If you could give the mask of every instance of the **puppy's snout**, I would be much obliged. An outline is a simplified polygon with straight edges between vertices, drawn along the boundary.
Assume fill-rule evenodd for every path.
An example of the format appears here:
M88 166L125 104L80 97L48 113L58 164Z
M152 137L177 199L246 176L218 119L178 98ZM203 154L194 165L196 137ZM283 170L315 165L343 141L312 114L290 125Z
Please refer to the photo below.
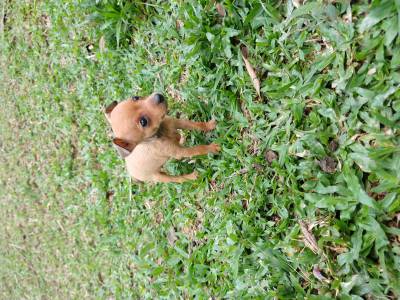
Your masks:
M158 93L154 95L154 102L155 100L156 104L160 104L165 102L165 99L163 95L162 94L158 94Z

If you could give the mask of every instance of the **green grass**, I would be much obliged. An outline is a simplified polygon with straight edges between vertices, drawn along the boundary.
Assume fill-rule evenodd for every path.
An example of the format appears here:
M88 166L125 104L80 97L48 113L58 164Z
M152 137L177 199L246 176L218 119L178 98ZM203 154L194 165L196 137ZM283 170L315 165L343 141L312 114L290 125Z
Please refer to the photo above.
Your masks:
M100 1L86 0L64 1L3 1L0 5L0 106L0 192L0 299L144 299L175 298L288 299L399 299L400 290L400 1L361 1L349 4L308 1L296 8L292 2L224 1L225 17L221 17L212 1ZM199 120L214 118L219 122L216 131L207 134L187 133L187 144L219 142L223 149L220 155L167 163L167 170L173 175L198 170L201 178L193 182L182 184L137 185L129 180L123 163L111 145L111 133L102 112L105 104L133 95L145 95L154 91L162 91L170 101L170 115ZM261 98L257 96L239 50L244 46L249 50L249 59L261 82Z

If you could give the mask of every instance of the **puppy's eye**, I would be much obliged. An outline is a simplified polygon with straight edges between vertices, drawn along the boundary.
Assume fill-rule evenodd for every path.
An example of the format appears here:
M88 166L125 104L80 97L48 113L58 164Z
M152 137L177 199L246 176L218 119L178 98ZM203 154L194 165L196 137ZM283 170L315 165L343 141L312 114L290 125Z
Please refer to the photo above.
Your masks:
M132 95L131 100L136 101L140 99L140 97L138 96L133 96Z
M143 127L146 127L148 125L148 121L146 117L142 117L141 119L140 117L139 123L140 121L140 125Z

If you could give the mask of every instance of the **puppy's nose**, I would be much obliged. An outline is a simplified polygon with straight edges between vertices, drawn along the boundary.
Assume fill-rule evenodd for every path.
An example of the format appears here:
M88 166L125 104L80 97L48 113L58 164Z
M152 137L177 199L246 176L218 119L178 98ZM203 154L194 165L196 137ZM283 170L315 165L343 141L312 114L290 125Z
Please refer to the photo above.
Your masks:
M161 104L161 103L165 102L165 99L163 95L162 94L158 94L158 93L154 95L154 100L157 104Z

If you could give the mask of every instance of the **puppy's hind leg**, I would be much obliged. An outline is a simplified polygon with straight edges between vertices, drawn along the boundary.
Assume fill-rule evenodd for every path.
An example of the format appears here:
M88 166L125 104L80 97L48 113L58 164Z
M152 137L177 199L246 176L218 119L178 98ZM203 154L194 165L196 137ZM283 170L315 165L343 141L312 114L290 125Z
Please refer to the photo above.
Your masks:
M215 129L216 125L217 124L215 120L213 120L206 122L196 122L188 120L176 119L174 119L174 123L176 127L176 128L181 129L195 130L206 131L210 131L214 129Z
M189 158L194 156L203 155L210 153L217 153L220 151L220 147L218 144L212 143L213 144L205 145L201 145L190 147L180 147L174 146L169 154L172 157L176 159L181 159L185 157L189 157Z
M160 172L153 176L153 181L156 182L170 183L168 182L176 183L180 183L191 180L195 180L197 177L197 172L189 173L191 174L186 174L178 176L173 176Z

